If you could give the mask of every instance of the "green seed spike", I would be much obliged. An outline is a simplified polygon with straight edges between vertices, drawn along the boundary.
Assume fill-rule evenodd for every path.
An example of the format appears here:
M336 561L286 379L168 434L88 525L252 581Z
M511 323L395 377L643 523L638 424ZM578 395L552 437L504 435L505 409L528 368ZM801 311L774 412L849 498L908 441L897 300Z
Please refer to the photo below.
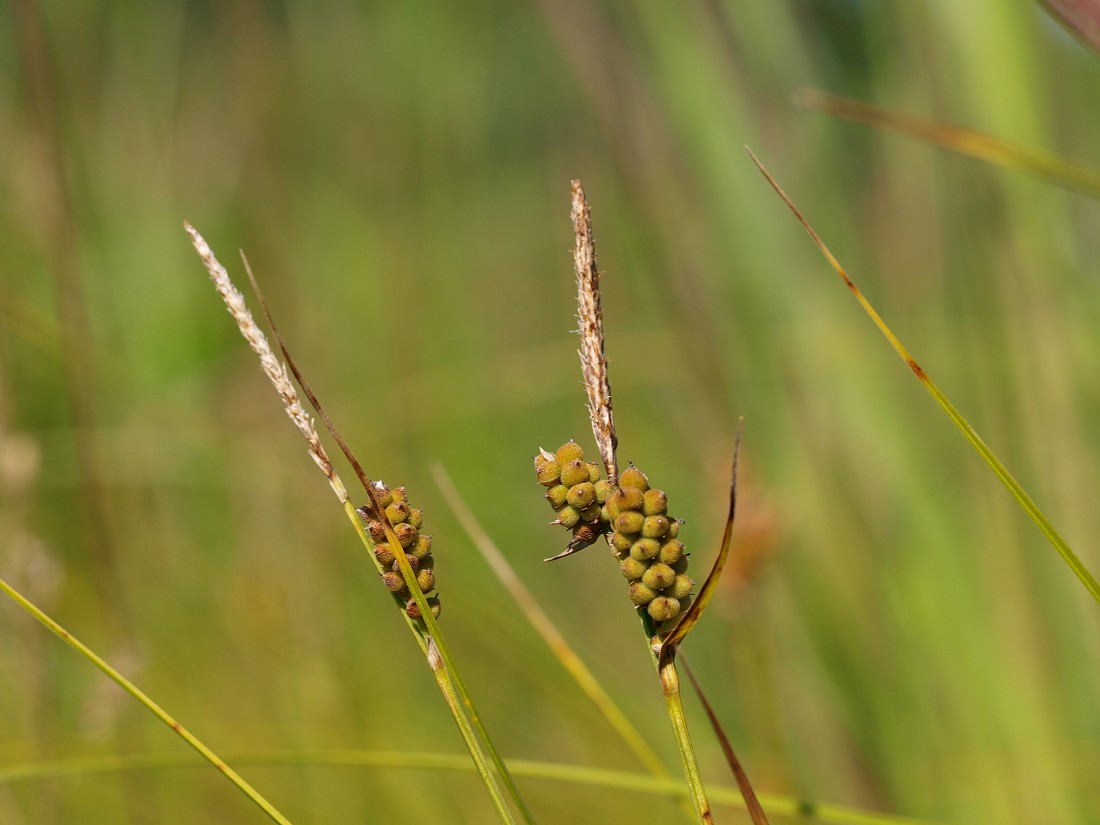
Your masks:
M620 567L622 573L628 581L635 581L641 579L647 569L646 563L632 557L627 557L622 563Z
M563 467L567 464L573 461L583 461L584 456L583 449L572 438L569 441L557 449L555 457L558 463Z
M584 462L578 459L569 462L561 466L560 475L561 483L569 487L588 481L589 475L587 467Z
M577 509L582 510L595 502L596 496L594 484L586 481L568 488L567 499L568 504Z
M643 513L648 516L665 514L667 510L667 497L663 490L651 489L645 492L643 496Z
M633 510L623 510L613 519L613 524L616 531L625 534L637 534L641 532L646 518L640 512Z
M544 486L551 487L557 484L559 480L561 471L561 465L557 462L552 454L540 449L540 453L534 459L534 464L538 483Z
M545 497L552 507L556 510L565 505L567 501L567 496L569 492L569 488L562 484L558 484L548 489Z
M677 575L671 588L668 588L668 594L678 599L683 599L689 595L695 583L688 575Z
M667 596L658 596L648 603L647 612L657 622L661 622L668 621L676 617L680 612L681 605L679 601L675 598Z
M630 552L631 557L640 561L649 561L657 557L661 549L660 543L656 540L652 538L641 538L635 542L631 547Z
M635 605L641 606L647 604L658 596L657 592L640 581L631 582L629 589L629 596Z
M676 574L670 566L658 562L651 565L641 579L646 585L654 590L663 590L671 586L676 581Z
M623 472L619 479L621 487L626 487L635 488L643 492L648 489L648 481L645 475L632 464Z
M568 528L574 528L581 520L579 510L567 505L558 510L558 519L550 524L560 524Z
M642 536L653 538L662 538L667 534L669 526L669 522L668 518L662 515L645 516L641 530Z

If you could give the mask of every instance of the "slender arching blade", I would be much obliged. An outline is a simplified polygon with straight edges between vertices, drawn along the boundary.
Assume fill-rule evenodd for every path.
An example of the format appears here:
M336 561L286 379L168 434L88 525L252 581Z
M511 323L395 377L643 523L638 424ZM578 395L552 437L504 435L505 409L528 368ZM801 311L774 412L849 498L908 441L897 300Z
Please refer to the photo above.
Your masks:
M779 196L785 202L827 260L898 354L983 459L1007 488L1092 596L1100 603L1100 585L1026 492L972 427L904 347L867 300L795 205L748 147L745 147L752 160Z
M1047 151L1010 142L989 135L863 102L832 95L816 89L802 89L795 96L796 105L804 109L908 136L981 161L1034 175L1095 197L1100 197L1100 171L1097 167L1061 157Z
M728 558L732 540L736 501L736 491L740 451L743 428L743 419L739 420L732 465L729 493L729 508L719 553L697 597L675 626L663 640L658 661L659 668L668 663L675 655L677 647L698 622L703 611L713 596L723 569Z

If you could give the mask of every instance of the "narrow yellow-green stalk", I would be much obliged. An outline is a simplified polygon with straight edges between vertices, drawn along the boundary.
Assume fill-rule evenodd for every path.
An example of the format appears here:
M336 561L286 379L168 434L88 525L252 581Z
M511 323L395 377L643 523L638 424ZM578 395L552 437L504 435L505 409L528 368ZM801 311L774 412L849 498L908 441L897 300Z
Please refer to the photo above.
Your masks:
M171 716L146 694L49 616L1 578L0 589L10 597L23 609L78 652L152 713L220 772L260 808L273 821L282 825L291 825L290 821L264 797L235 771L220 757Z

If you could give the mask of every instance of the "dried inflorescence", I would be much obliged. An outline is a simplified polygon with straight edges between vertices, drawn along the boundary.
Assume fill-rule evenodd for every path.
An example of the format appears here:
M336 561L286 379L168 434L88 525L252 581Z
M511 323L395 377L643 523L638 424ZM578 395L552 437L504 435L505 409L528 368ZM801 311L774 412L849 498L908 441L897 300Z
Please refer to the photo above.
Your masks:
M678 539L681 522L668 515L666 493L649 487L647 476L632 465L622 473L617 487L601 477L597 464L584 462L583 449L571 439L554 453L541 450L534 460L537 481L548 489L546 497L559 516L554 522L573 530L573 543L594 541L599 535L607 535L623 574L630 583L629 596L637 607L644 607L657 624L672 622L689 607L694 582L686 573L688 561L685 545Z
M385 518L405 553L416 576L417 583L425 595L435 589L434 560L431 550L431 536L421 535L422 511L409 506L405 487L398 487L391 490L380 482L375 482L377 497ZM356 509L366 524L377 559L385 571L381 577L387 589L406 600L405 611L413 620L421 617L420 609L411 596L383 524L371 505ZM433 615L438 617L440 613L440 601L435 595L427 599Z

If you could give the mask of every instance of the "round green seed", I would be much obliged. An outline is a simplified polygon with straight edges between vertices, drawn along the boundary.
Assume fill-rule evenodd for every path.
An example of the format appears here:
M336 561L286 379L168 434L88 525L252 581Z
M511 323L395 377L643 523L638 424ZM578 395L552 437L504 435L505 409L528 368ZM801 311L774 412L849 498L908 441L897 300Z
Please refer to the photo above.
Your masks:
M646 518L639 512L634 510L623 510L614 518L613 523L615 530L622 533L635 534L641 532Z
M549 488L545 496L555 510L563 506L567 501L567 496L569 488L564 485L558 484Z
M383 567L387 567L393 564L395 557L391 551L389 545L385 543L379 543L374 547L374 552L379 562Z
M396 501L385 508L386 516L392 526L406 521L410 514L410 508L405 502Z
M611 482L605 479L594 481L594 487L596 494L596 499L601 505L606 503L610 495L615 489Z
M667 534L669 538L676 538L684 521L677 519L670 519L669 529Z
M651 489L644 492L644 497L643 512L647 515L657 515L664 514L667 509L667 497L663 490Z
M552 456L548 457L540 453L534 460L537 480L539 484L549 487L557 484L560 477L561 470L561 466Z
M562 466L560 475L561 483L569 487L588 481L588 471L586 466L581 460L574 460Z
M672 586L668 590L668 594L678 599L681 599L689 595L695 583L689 576L681 574L676 576Z
M567 528L571 528L577 525L580 521L580 514L578 510L568 505L566 505L557 511L558 517L557 522Z
M580 514L583 521L590 522L594 522L598 520L600 516L601 509L598 503L594 502L587 507L580 510Z
M407 553L410 556L423 560L431 554L431 536L419 535L415 544Z
M598 464L594 462L587 462L586 465L588 469L589 477L589 481L594 484L596 482L600 480L600 468Z
M660 551L660 545L657 540L650 538L641 538L634 542L630 550L631 557L640 561L648 561L656 557Z
M625 487L635 488L643 492L648 489L648 481L645 475L632 464L620 477L620 486Z
M629 551L635 539L634 537L616 531L612 533L611 540L611 544L614 549L621 553L625 553Z
M658 556L659 561L670 566L676 564L683 556L686 548L682 542L674 539L669 539L662 544Z
M567 500L568 504L579 510L582 510L595 502L596 496L594 484L586 481L575 485L569 488L567 494Z
M657 597L657 593L640 581L634 581L630 585L628 593L631 600L634 604L640 606L648 603Z
M668 621L676 617L680 611L680 604L678 600L674 598L666 596L657 596L648 603L647 611L652 618L657 622L661 622Z
M647 568L646 564L632 557L627 557L621 564L620 569L625 578L629 581L634 581L642 578Z
M423 520L423 513L421 509L411 509L408 518L408 523L418 530L421 528Z
M418 535L418 531L411 524L405 523L397 523L393 528L396 535L400 543L403 548L409 548L416 542Z
M570 439L570 441L562 445L556 452L555 457L558 463L563 466L573 461L582 460L584 455L583 450L574 440Z
M664 590L673 584L676 578L676 574L670 566L658 562L651 565L643 576L643 581L646 585L654 590Z
M661 538L668 532L669 524L669 520L664 515L653 515L644 517L643 525L641 529L642 536L653 538Z

